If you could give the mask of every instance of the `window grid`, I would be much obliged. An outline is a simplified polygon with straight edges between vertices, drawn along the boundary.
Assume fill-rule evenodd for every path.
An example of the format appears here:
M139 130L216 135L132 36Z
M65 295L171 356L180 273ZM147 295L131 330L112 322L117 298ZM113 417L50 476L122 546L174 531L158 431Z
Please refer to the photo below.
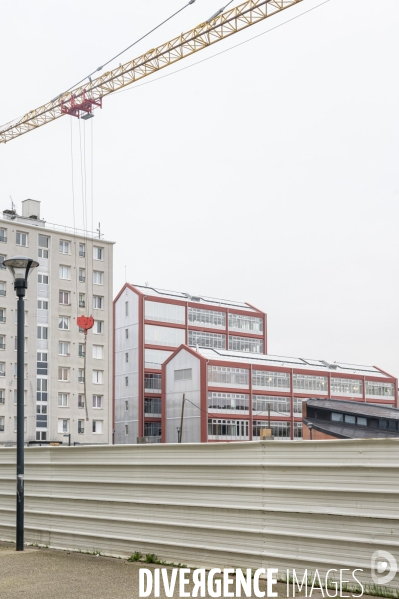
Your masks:
M263 320L262 318L243 315L229 313L229 330L238 331L250 331L254 333L263 333Z
M225 410L230 412L241 411L249 411L249 395L247 394L228 393L216 392L208 392L208 409L218 411Z
M220 437L231 440L238 439L249 439L249 420L208 419L208 437Z
M290 390L290 374L283 372L277 372L267 371L253 370L252 377L252 382L253 386L271 388L280 388L286 390Z
M331 384L331 394L357 395L362 396L363 392L363 385L362 381L355 379L351 379L331 377L330 386Z
M366 381L366 395L368 396L373 395L394 397L394 384L392 383L372 381Z
M208 368L208 379L209 383L228 384L240 386L244 386L248 387L249 383L249 369L236 368L217 366L210 365Z
M188 308L188 321L191 325L196 326L201 326L211 328L215 328L226 329L226 314L223 312L201 309L197 308Z
M221 349L226 349L226 335L222 334L215 333L211 333L199 331L188 330L188 345L194 346L198 345L202 347L216 348Z
M290 439L291 429L290 422L278 421L272 421L270 425L274 438L278 440L281 439ZM263 429L268 428L268 422L265 420L261 421L253 421L253 438L260 438L260 430Z
M293 374L293 390L317 391L327 393L328 391L328 381L327 377L313 375L297 374Z
M262 339L255 339L237 336L233 336L229 335L229 350L245 352L259 353L263 353L264 344Z

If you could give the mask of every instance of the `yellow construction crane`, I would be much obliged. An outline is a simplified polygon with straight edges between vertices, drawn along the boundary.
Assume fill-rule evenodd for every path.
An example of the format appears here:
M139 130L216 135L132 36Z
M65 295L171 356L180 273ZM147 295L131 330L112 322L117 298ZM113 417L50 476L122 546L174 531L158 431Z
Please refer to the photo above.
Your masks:
M112 93L187 57L294 5L303 0L249 0L236 7L216 15L209 20L171 40L116 68L83 85L78 86L36 109L29 112L20 119L5 126L0 132L0 142L5 143L30 131L48 123L66 114L80 118L89 118L96 107L102 107L102 98Z

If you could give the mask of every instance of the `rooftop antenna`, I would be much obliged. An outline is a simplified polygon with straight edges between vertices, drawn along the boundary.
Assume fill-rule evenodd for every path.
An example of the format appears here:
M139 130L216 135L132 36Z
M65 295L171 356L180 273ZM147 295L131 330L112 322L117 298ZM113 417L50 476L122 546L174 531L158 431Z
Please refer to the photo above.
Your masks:
M98 228L96 230L98 233L98 237L100 240L101 236L101 226L99 221Z
M11 203L11 208L14 212L16 209L16 208L11 195L8 197L10 197Z

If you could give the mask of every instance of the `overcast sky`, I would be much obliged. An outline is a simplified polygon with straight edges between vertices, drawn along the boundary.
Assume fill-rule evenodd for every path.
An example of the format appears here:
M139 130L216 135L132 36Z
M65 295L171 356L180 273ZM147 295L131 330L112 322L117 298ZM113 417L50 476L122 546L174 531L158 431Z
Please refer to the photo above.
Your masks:
M89 224L100 222L105 237L115 241L114 294L125 284L125 269L130 282L249 302L268 313L269 353L376 365L399 377L398 209L399 199L398 162L399 85L397 77L399 0L331 0L320 7L244 45L161 80L107 98L86 127ZM185 4L185 0L70 0L66 3L49 0L9 0L2 5L0 123L5 123L54 98ZM42 216L49 222L73 225L71 147L72 124L76 225L83 226L78 120L67 116L0 147L0 210L10 207L10 195L20 211L22 199L41 199ZM222 5L222 0L197 0L173 20L122 56L111 68L205 21ZM160 73L169 74L277 26L320 4L322 0L307 0ZM90 191L91 125L93 129L93 216Z

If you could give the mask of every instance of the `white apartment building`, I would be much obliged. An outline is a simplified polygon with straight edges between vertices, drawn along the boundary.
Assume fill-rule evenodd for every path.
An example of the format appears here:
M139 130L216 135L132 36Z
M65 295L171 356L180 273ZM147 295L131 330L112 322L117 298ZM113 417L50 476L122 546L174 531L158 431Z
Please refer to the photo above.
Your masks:
M112 442L112 290L113 242L105 241L100 234L49 224L40 218L40 202L26 199L22 204L22 215L18 215L15 210L5 210L0 221L0 445L16 443L16 423L17 301L10 272L1 264L5 259L15 255L25 255L39 261L39 266L31 273L25 299L25 441L31 443L59 443L107 444ZM94 317L94 326L86 336L75 320L81 315Z

